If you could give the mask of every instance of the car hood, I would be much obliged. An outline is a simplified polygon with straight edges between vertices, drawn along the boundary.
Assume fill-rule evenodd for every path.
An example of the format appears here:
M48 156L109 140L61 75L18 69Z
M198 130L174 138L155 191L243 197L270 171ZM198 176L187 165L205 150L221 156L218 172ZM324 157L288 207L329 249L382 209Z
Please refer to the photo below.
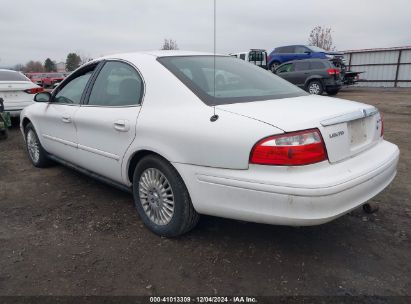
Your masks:
M319 127L321 121L355 112L361 111L368 108L373 108L372 106L352 101L322 96L310 95L298 97L263 101L231 104L217 106L217 109L226 111L247 117L269 124L287 132L312 128Z

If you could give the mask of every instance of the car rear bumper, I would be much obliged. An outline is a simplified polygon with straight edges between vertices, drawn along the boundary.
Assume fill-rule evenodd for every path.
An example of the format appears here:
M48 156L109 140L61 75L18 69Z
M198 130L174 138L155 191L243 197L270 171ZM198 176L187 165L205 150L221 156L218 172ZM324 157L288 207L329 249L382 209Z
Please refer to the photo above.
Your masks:
M363 204L387 187L395 177L399 154L398 147L385 141L381 141L377 145L355 157L338 163L332 164L325 162L307 166L293 167L274 167L253 165L247 170L231 170L210 168L181 164L174 164L184 179L192 199L194 207L199 213L235 219L262 223L297 226L321 224L332 220Z
M35 102L33 101L26 101L20 102L22 101L16 102L12 101L14 102L9 102L5 103L5 112L9 112L11 117L19 117L22 110L26 107L33 104Z

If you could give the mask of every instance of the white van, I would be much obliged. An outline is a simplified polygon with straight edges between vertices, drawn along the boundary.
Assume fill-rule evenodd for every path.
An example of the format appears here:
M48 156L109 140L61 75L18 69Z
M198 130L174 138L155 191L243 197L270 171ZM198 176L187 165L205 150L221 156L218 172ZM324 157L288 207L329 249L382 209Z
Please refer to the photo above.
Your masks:
M267 69L267 54L266 50L260 49L250 49L249 51L236 53L230 53L229 55L249 62L254 64L265 69Z

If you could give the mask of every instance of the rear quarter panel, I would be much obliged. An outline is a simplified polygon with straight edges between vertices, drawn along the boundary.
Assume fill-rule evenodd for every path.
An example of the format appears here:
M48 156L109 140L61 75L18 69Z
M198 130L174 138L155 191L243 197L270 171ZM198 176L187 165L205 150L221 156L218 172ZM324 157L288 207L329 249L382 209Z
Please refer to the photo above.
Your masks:
M204 104L199 98L164 67L154 59L146 60L129 59L138 67L144 79L146 90L140 114L137 122L135 139L126 153L123 160L123 176L127 178L128 165L133 155L140 150L149 150L159 154L171 162L213 167L236 169L247 169L249 164L249 156L252 148L257 141L269 135L282 133L282 131L268 124L222 110L215 110L220 119L212 123L210 119L214 112L214 108Z

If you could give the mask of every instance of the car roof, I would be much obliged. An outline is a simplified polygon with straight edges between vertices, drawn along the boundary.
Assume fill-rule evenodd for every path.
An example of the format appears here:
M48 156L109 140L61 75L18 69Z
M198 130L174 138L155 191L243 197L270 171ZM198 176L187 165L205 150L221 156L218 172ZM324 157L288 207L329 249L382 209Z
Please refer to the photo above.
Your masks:
M113 57L126 57L142 55L150 55L156 57L162 57L183 56L189 56L214 55L213 53L209 52L190 51L176 50L154 50L150 51L143 51L137 52L123 53L112 55L105 56L102 58ZM225 56L227 55L217 54L215 54L221 56Z
M21 72L9 69L0 69L0 71L10 72L14 72L19 73Z
M284 65L286 63L305 62L330 62L330 60L329 59L315 58L310 58L312 59L307 59L293 60L285 62L284 61Z

